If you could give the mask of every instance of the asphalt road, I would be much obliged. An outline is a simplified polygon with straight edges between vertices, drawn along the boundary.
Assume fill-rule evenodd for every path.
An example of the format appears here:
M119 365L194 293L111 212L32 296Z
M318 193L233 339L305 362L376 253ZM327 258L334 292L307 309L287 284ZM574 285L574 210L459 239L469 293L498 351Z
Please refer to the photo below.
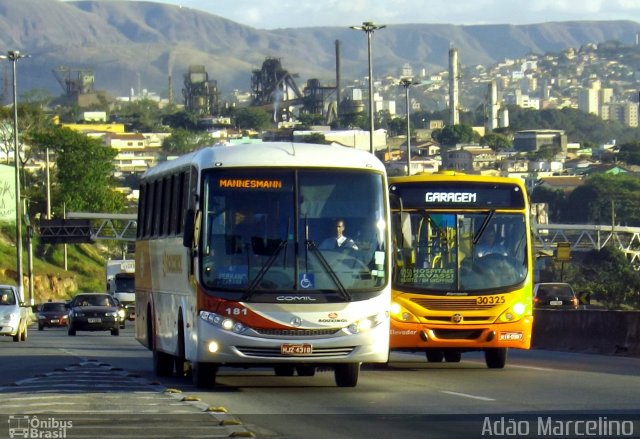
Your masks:
M4 414L52 414L79 417L71 437L124 437L124 431L103 428L108 424L129 423L128 437L213 437L213 427L200 431L201 424L226 427L220 434L246 434L267 438L410 438L504 437L500 430L510 425L520 428L519 437L537 437L539 427L551 437L568 437L565 426L588 420L632 429L632 434L618 437L640 437L640 359L543 351L511 351L507 365L504 370L488 370L480 353L464 354L461 363L428 364L423 354L392 353L391 362L385 367L364 365L357 388L337 388L331 371L320 371L313 377L276 377L270 369L221 369L215 389L204 392L192 386L188 380L175 378L157 380L151 369L151 354L135 341L131 325L117 337L104 333L80 333L75 337L68 337L64 329L31 330L26 343L14 343L11 338L0 338L0 412ZM213 419L191 423L191 416L215 408ZM99 430L81 430L81 426L88 423ZM5 436L3 429L6 421L0 420L0 437ZM145 415L127 421L132 414Z

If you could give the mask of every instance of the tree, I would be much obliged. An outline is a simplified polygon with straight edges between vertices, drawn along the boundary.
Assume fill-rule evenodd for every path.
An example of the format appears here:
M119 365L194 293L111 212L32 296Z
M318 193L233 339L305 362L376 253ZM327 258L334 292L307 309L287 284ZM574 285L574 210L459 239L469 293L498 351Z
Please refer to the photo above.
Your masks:
M32 152L30 148L26 146L30 143L29 139L32 132L44 129L52 124L50 118L45 114L39 105L27 104L18 104L18 148L20 152L20 159L23 165L28 161L31 156ZM9 107L0 107L0 150L6 155L8 164L13 154L14 148L13 131L14 133L13 106Z
M632 165L640 165L640 141L633 141L621 145L618 155L618 159Z
M300 142L304 143L323 144L329 144L332 142L328 142L325 137L324 134L318 133L311 133L311 134L304 136L300 140Z
M305 113L299 115L297 119L303 127L309 127L315 125L325 125L325 120L322 115L316 114Z
M388 122L388 127L389 135L393 137L400 135L406 136L407 132L407 125L406 118L395 117ZM410 128L410 132L413 131L411 126Z
M493 150L497 152L499 151L511 149L512 147L512 143L507 136L501 134L495 133L488 133L480 139L480 144L488 146Z
M563 206L566 201L564 192L559 189L554 189L543 186L536 186L531 194L531 203L546 203L549 207L549 222L558 222L560 217L560 213Z
M596 297L609 308L620 309L623 305L634 308L640 307L640 274L634 270L622 251L612 247L605 247L598 251L594 250L587 253L578 266L575 275L570 281L577 291L590 294L592 298Z
M552 144L547 144L545 145L541 145L537 151L532 152L528 154L530 159L534 160L545 161L550 161L554 160L560 151L560 146Z
M273 124L270 114L266 111L262 109L253 107L245 107L237 109L235 119L236 126L240 129L245 130L253 129L259 131L269 128Z
M163 113L157 102L150 99L142 99L122 104L118 110L113 113L119 117L127 121L132 131L143 132L159 132L164 131L162 124Z
M573 223L608 224L612 223L612 207L615 215L615 223L635 227L640 226L640 179L633 175L621 174L616 175L602 174L597 174L588 178L583 185L572 191L562 209L562 221Z
M106 213L122 212L125 207L125 200L124 195L114 190L114 182L112 177L113 161L117 153L113 148L104 146L100 140L94 139L70 129L55 126L48 130L35 133L32 142L42 149L46 148L55 153L57 170L53 174L57 183L52 191L52 196L55 201L52 205L58 216L62 216L63 205L67 211Z
M162 147L163 151L170 154L181 155L195 150L212 143L212 138L208 133L191 131L180 128L173 130L172 135L163 140Z
M369 123L368 115L363 112L345 112L339 114L340 124L341 127L346 127L351 129L356 128L364 129L368 129Z
M448 125L441 129L436 130L432 133L432 137L442 145L446 147L452 147L458 144L468 143L472 143L479 140L479 136L474 132L471 126L462 124L456 125Z

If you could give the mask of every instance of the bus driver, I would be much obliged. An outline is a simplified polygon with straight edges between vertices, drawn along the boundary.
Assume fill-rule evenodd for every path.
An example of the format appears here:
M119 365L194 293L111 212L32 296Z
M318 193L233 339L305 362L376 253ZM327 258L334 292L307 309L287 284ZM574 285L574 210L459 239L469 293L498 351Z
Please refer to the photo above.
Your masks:
M356 245L355 241L349 238L344 235L345 225L344 220L340 219L336 221L336 236L328 238L323 240L319 248L323 250L338 249L345 249L358 250L358 246Z

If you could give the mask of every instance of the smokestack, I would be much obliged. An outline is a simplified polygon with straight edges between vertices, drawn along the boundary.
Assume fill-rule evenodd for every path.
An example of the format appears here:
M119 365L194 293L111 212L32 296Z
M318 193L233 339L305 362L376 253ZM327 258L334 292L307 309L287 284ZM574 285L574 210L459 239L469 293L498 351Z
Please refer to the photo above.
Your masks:
M172 83L172 77L170 74L168 77L168 99L169 105L173 104L173 100Z
M337 99L336 108L336 116L339 116L339 111L341 100L341 96L340 73L340 41L336 39L335 44L336 68L336 101Z
M495 80L491 80L488 84L487 102L486 103L488 110L486 116L485 125L485 129L488 134L498 127L498 120L497 89L497 85Z
M459 124L458 102L459 98L458 91L459 68L458 63L458 53L456 48L450 48L449 53L449 96L450 118L450 124L455 125Z

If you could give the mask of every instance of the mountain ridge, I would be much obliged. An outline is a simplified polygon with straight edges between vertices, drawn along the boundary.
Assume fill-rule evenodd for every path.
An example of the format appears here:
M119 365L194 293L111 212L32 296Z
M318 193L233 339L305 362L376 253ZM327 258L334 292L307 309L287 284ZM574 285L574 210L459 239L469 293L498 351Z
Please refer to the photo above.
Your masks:
M340 61L342 82L367 76L367 47L365 34L341 27L319 27L264 30L243 25L210 13L182 7L145 1L123 2L88 0L65 2L57 0L0 0L0 42L3 47L30 54L31 58L21 60L18 71L19 92L38 88L48 90L54 97L64 93L51 70L59 66L91 70L95 72L95 89L120 96L142 87L167 97L170 76L174 96L181 96L183 76L190 65L204 65L211 79L217 80L222 97L235 89L250 90L252 70L260 69L265 57L279 58L284 69L296 76L297 85L302 89L307 79L318 78L325 85L335 85L335 42L340 41ZM522 57L530 53L557 52L571 47L578 48L585 44L618 41L630 46L640 30L640 23L629 21L578 21L574 22L552 22L528 25L508 25L398 24L376 32L373 37L374 76L396 75L406 62L416 71L424 68L430 73L447 69L449 46L457 47L461 65L491 64L504 59Z

